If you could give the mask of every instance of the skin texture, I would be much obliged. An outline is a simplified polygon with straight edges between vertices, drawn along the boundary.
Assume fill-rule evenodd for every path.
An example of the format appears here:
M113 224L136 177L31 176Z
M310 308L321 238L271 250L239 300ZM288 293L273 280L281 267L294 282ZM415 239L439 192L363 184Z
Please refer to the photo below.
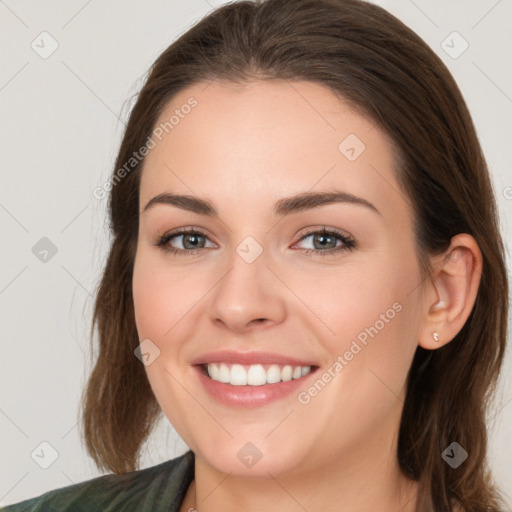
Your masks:
M283 511L413 511L416 486L400 474L396 459L397 435L406 387L407 374L417 345L433 350L452 340L469 315L477 290L482 260L479 249L470 235L455 236L445 261L442 254L433 258L434 279L422 281L416 256L411 205L396 181L391 142L384 133L321 85L306 82L252 81L243 86L222 82L196 84L176 96L161 117L163 122L192 96L199 102L148 154L141 180L139 237L133 277L133 294L139 340L150 339L161 353L145 371L164 414L196 456L195 476L181 511L194 507L201 512L273 509ZM220 405L206 394L190 364L193 358L212 350L267 351L317 362L319 376L347 351L360 333L384 316L389 320L308 404L299 403L296 393L252 410ZM370 201L380 212L355 204L333 204L276 218L272 210L275 201L298 193L340 190ZM156 205L143 212L146 202L161 192L192 195L212 201L220 218L212 218L168 205ZM196 254L175 255L154 245L157 238L178 228L193 227L205 235ZM323 256L318 237L300 238L323 228L340 230L354 239L357 247ZM253 263L247 263L235 250L248 235L254 238L264 251ZM350 134L355 134L367 148L352 162L337 147ZM242 464L236 453L249 441L263 454L251 469ZM184 238L178 235L166 245L185 250ZM386 312L395 304L400 310L390 319ZM439 342L433 341L433 331L439 331ZM306 249L317 249L317 254L305 254Z

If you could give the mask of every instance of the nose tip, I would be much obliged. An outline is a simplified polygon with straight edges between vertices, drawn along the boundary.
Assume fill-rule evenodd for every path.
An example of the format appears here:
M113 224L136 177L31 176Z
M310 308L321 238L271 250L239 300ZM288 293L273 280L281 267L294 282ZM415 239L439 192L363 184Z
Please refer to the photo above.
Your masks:
M275 283L275 275L266 268L266 260L261 256L254 261L247 262L237 254L233 256L232 267L217 284L211 298L210 318L219 326L241 333L258 328L264 328L271 324L281 323L286 315L286 309L283 295Z

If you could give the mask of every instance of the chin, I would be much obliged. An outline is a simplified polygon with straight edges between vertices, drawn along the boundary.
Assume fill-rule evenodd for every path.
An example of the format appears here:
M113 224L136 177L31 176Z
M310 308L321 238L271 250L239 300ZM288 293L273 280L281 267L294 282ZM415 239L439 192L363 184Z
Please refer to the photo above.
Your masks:
M199 459L220 472L231 476L261 478L268 478L269 473L274 476L291 472L299 467L306 457L306 453L302 454L299 446L291 444L284 446L277 447L268 439L249 441L245 437L244 440L230 438L224 442L210 445L203 447L199 444L197 449L191 448Z

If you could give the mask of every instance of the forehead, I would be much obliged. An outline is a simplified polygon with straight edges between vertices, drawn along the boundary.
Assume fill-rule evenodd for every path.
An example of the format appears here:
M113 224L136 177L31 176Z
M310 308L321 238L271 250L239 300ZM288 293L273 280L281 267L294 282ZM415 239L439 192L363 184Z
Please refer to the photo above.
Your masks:
M345 101L321 84L296 81L272 80L248 82L242 85L229 82L198 83L180 92L164 110L154 128L160 128L160 139L153 137L156 144L146 158L141 184L140 201L142 206L156 194L167 192L208 196L222 209L222 204L232 204L242 208L259 207L267 201L271 204L282 196L314 190L342 189L349 193L365 197L385 210L387 202L394 207L405 207L404 194L399 190L394 171L394 158L391 141L384 132L370 120L355 112Z

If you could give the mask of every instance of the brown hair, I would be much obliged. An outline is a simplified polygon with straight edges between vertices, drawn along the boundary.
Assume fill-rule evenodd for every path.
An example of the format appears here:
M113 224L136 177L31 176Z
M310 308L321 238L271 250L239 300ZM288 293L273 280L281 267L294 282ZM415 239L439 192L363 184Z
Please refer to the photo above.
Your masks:
M434 351L417 348L408 377L407 393L400 427L397 458L404 474L420 482L418 511L449 511L454 503L467 511L498 511L504 503L491 483L486 460L487 444L486 417L495 389L505 349L508 305L508 287L503 245L498 227L497 210L486 164L465 102L448 69L420 37L384 9L360 0L259 0L234 2L216 9L190 29L163 52L154 63L130 115L114 169L121 169L150 136L161 113L176 94L192 84L216 79L242 83L252 80L305 80L322 84L351 104L360 113L375 122L392 138L398 163L396 176L413 208L419 260L427 278L430 270L427 256L444 252L454 234L469 233L476 239L483 256L483 268L477 298L469 319L453 341ZM139 342L135 324L131 284L138 229L139 188L143 159L125 176L112 184L109 200L110 226L113 238L97 295L91 332L97 325L100 351L83 397L83 435L87 449L99 468L119 473L137 469L141 445L148 437L160 411L141 363L133 354ZM443 450L455 440L470 454L466 461L454 470L440 457Z

